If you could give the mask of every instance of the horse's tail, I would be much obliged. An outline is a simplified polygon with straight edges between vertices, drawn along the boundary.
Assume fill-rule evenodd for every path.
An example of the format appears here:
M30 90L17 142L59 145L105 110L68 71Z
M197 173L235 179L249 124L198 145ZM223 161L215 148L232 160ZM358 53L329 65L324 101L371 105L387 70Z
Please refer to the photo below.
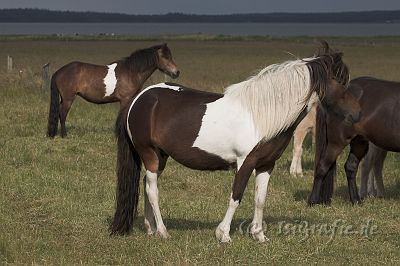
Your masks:
M126 128L126 112L128 108L122 108L119 114L116 122L115 133L118 141L117 164L117 181L116 204L116 209L113 221L110 226L111 234L128 234L132 228L133 221L137 214L137 208L139 196L140 174L142 162L128 135Z
M50 107L49 112L48 123L47 136L53 138L57 134L59 117L59 107L60 103L59 98L59 92L58 87L56 81L56 74L54 74L51 79L51 86Z
M314 178L319 173L318 169L320 162L324 155L325 155L328 144L327 131L327 125L326 116L325 112L322 107L318 106L316 116L316 145L314 171ZM334 178L336 174L336 160L330 167L328 171L323 179L323 181L320 193L320 198L323 203L330 203L333 194L334 184Z

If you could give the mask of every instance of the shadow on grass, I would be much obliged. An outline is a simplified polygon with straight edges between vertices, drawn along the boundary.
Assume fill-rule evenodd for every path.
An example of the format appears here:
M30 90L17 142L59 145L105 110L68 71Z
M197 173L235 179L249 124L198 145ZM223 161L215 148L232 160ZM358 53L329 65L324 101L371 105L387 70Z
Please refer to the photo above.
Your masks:
M384 199L400 199L400 181L397 181L394 185L388 186L385 187L385 194ZM333 197L335 198L339 198L345 201L349 201L350 203L349 191L348 193L348 188L346 185L342 185L335 188L334 189ZM311 187L310 190L297 190L293 195L295 201L307 201L309 196L311 192Z
M193 220L182 219L172 218L163 218L164 222L168 230L186 231L189 230L212 230L216 229L219 224L222 220L222 216L220 220L209 221ZM304 217L298 217L276 216L278 217L271 216L267 216L263 218L267 227L277 225L281 223L288 223L295 224L300 221L304 220ZM238 231L246 232L248 233L252 221L252 217L246 218L248 219L242 218L233 219L231 225L231 229L230 233L233 234ZM138 229L143 232L147 231L146 230L143 222L144 216L138 216L134 221L133 228ZM316 221L307 216L307 221L312 223ZM106 219L108 226L112 220L110 216Z

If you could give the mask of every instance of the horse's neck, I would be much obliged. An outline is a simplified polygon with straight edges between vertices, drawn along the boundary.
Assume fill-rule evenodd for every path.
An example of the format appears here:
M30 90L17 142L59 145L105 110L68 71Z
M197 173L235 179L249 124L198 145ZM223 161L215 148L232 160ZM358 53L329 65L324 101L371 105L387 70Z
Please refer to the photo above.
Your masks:
M156 67L151 67L153 68L149 68L149 69L142 72L134 72L130 74L131 76L131 78L136 87L141 88L142 88L144 84L147 80L154 72L156 69Z

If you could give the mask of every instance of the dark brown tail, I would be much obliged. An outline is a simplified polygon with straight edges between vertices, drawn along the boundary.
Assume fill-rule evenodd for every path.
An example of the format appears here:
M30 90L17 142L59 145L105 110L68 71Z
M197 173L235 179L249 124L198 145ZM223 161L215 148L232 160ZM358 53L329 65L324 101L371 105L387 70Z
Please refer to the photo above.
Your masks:
M325 111L319 106L317 107L316 122L316 144L314 178L316 178L316 176L319 172L317 168L319 165L321 160L327 151L328 142L327 133L327 125ZM328 171L323 179L320 194L320 199L322 203L330 204L331 199L333 194L334 184L334 178L336 174L336 160L330 167Z
M55 75L53 75L51 81L51 89L50 108L49 112L48 123L47 136L53 138L57 134L58 128L59 114L59 110L60 100L59 93L55 77Z
M139 194L141 163L141 159L134 147L126 130L126 108L120 111L116 123L115 133L118 140L117 165L117 182L116 205L116 209L113 221L109 228L112 234L126 234L131 231L134 218L136 217Z

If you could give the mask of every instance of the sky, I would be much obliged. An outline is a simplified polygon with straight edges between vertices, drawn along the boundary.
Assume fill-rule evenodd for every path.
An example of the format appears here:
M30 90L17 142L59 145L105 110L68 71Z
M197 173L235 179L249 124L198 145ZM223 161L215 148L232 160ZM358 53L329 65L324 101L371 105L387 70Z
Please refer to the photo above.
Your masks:
M350 11L381 10L400 10L400 0L273 0L174 0L147 0L143 1L131 0L0 0L0 8L42 8L54 10L86 11L113 12L131 14L163 14L171 12L176 12L196 14L220 14L243 13L260 13L283 12L327 12Z

